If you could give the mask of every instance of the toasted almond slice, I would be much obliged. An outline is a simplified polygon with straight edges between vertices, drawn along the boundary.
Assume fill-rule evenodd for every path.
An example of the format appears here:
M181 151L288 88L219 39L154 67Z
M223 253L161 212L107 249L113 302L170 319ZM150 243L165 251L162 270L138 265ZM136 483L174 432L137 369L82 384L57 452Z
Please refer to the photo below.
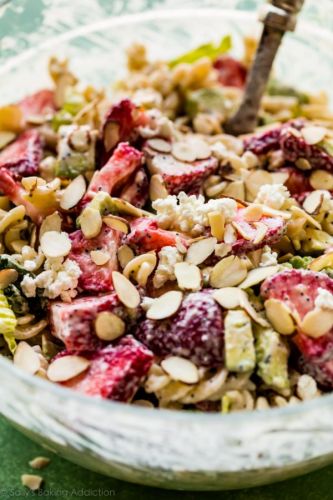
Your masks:
M197 160L203 160L209 158L211 155L211 149L209 145L204 140L197 137L192 137L189 141L191 148L194 152Z
M162 175L158 174L153 174L150 180L149 191L150 201L154 201L157 199L163 199L167 197L169 193L168 192L163 181Z
M318 272L327 267L333 267L333 252L329 252L329 253L321 255L321 256L313 260L308 266L309 269L313 271L317 271Z
M123 245L119 247L117 254L120 265L123 269L125 268L129 261L133 259L135 256L133 251L130 247L126 245Z
M244 181L242 180L238 180L230 182L229 182L226 187L223 191L223 195L226 196L235 198L241 200L245 200L245 188Z
M292 206L291 209L291 211L295 214L300 217L304 217L308 223L315 227L317 229L321 230L321 226L319 222L317 221L310 215L302 209L301 208L296 206Z
M190 361L184 358L176 356L172 356L165 359L160 363L164 371L174 380L189 384L196 384L199 380L199 372L196 366Z
M99 210L93 208L88 206L83 211L80 217L80 221L81 229L84 235L87 239L91 239L97 236L100 232L102 228L102 218Z
M223 181L208 187L205 190L206 195L211 198L217 197L222 194L222 193L225 189L227 185L227 181Z
M196 291L200 289L201 285L201 276L200 269L196 265L190 264L186 262L175 263L175 274L179 288L186 290L191 290Z
M237 237L235 229L232 224L228 223L230 224L226 224L225 228L224 237L224 244L225 242L228 246L229 245L233 243L237 240Z
M36 352L27 342L21 341L18 345L14 355L13 361L15 365L19 367L28 373L33 375L39 371L41 364L39 356Z
M252 231L247 231L245 227L235 221L232 221L232 225L236 230L245 240L250 241L252 240L253 236L253 235Z
M305 158L298 158L295 163L296 166L301 170L307 171L312 169L311 163Z
M213 236L209 238L205 238L192 243L187 252L185 259L186 262L190 264L198 265L204 262L213 252L215 248L217 241Z
M16 135L15 133L11 132L4 131L0 131L0 150L2 150L4 148L15 139Z
M222 258L228 255L231 251L231 245L224 243L220 243L215 245L215 255L218 257Z
M146 314L147 318L155 320L165 319L171 316L177 312L181 304L183 296L183 293L179 291L171 291L167 292L156 299L148 310Z
M62 220L58 212L54 212L54 213L46 217L43 221L40 227L39 235L40 239L44 233L51 231L61 232L61 228Z
M239 286L239 288L244 289L246 289L260 283L270 276L271 276L277 273L279 269L279 266L265 266L267 267L262 267L250 270L246 278Z
M63 382L71 379L82 373L87 370L90 365L90 361L84 357L73 355L67 355L57 359L50 364L47 371L47 375L48 379L54 382Z
M124 322L121 318L109 311L103 311L98 314L95 323L95 328L96 334L101 340L108 341L112 341L124 334L126 327Z
M326 128L317 126L305 126L301 131L303 137L307 144L312 145L318 144L320 142L324 139L328 132Z
M224 234L225 221L225 217L223 213L216 211L208 213L208 218L211 229L211 232L212 236L216 238L219 241L223 240Z
M147 252L149 253L142 254L130 260L123 270L123 273L126 278L130 278L132 274L138 272L140 268L144 263L148 263L150 266L152 271L155 267L157 262L157 258L155 253L153 252Z
M295 330L295 324L289 309L282 301L274 299L269 299L265 301L265 305L266 315L275 330L279 333L285 335L291 335Z
M90 255L91 259L96 265L101 266L107 263L110 259L110 254L104 251L100 250L94 250L90 252Z
M316 308L306 314L299 326L303 333L308 336L314 338L318 338L324 335L332 329L333 325L333 311Z
M280 217L286 220L288 220L291 218L291 214L289 212L277 210L267 206L268 205L261 205L263 210L263 215L265 216L276 217Z
M228 309L232 309L236 308L240 306L241 295L246 293L245 292L235 287L226 287L217 290L213 292L212 296L223 308Z
M255 225L257 230L256 235L253 241L254 245L259 244L264 238L268 230L268 229L267 225L261 222L255 222L254 225Z
M127 220L118 216L112 215L108 215L104 217L103 216L102 220L107 226L111 228L121 232L125 234L128 234L130 227L130 226Z
M60 200L60 207L65 210L68 210L72 208L77 205L84 195L86 191L86 183L84 177L81 175L79 175L66 187L62 193Z
M253 201L255 198L261 186L267 184L272 184L272 178L270 173L265 170L254 170L249 173L245 180L246 194L246 199L249 201Z
M2 290L6 288L9 285L15 282L18 278L18 272L14 269L2 269L4 270L0 270L0 289Z
M21 476L21 481L22 485L28 488L32 491L36 491L39 490L43 482L43 478L41 476L37 475L28 474L24 474L22 475Z
M163 139L159 138L152 138L147 141L147 145L153 149L159 152L164 153L170 153L172 148L171 143Z
M318 190L322 189L331 191L332 189L333 191L333 176L330 172L323 170L320 169L313 171L310 176L309 179L310 184L313 189Z
M144 261L138 270L136 275L136 279L137 283L141 286L146 286L149 277L152 273L155 267L155 265L151 265L153 264Z
M259 315L250 302L247 293L245 293L240 295L240 305L254 321L263 327L268 327L269 325L267 321Z
M33 460L29 461L29 465L34 469L41 469L45 468L49 464L51 460L49 459L50 458L38 456L40 457L35 457Z
M194 162L196 158L196 153L189 142L177 142L172 145L172 153L173 157L180 161L189 162Z
M237 285L245 279L247 275L247 267L244 261L237 256L232 255L225 258L218 262L213 268L210 275L210 285L214 288L219 288L232 287Z
M248 207L244 209L243 216L246 221L251 222L259 221L262 218L263 214L263 210L261 205L259 204L254 204L256 203L249 205Z
M138 291L134 285L122 274L116 271L112 271L112 275L114 287L119 299L126 307L131 308L135 308L139 306L140 302L140 295Z
M69 254L71 250L71 241L67 233L64 232L60 233L56 231L48 231L43 234L40 240L41 249L44 255L49 258L54 258L63 257Z
M272 182L274 184L283 184L288 180L289 176L290 175L286 172L271 172Z
M312 215L314 215L318 214L322 205L324 199L324 195L322 191L318 190L315 190L306 197L303 203L303 209L308 213Z

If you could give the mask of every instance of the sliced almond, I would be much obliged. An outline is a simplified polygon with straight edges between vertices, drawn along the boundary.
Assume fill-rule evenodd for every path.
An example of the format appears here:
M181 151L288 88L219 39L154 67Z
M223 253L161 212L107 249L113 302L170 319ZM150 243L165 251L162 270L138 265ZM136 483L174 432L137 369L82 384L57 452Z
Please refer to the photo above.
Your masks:
M248 207L244 209L243 214L244 219L248 222L253 222L258 221L262 218L263 214L263 210L261 205L257 204L252 204L248 206Z
M225 189L223 191L223 195L226 196L235 198L241 200L245 200L245 188L244 181L242 180L238 180L230 182L229 182Z
M27 342L21 341L18 345L14 355L13 361L15 365L19 367L28 373L33 375L39 371L41 365L40 358L36 352Z
M191 290L196 291L201 288L201 276L200 269L196 265L190 264L186 262L175 263L175 274L179 288L186 290Z
M39 235L40 239L42 237L44 233L51 231L61 232L61 228L62 220L58 212L54 212L54 213L46 217L43 221L40 227Z
M321 230L321 227L320 223L316 220L309 214L299 207L295 206L291 206L291 208L290 208L293 214L294 214L298 217L304 217L308 223L312 225L314 227L319 230Z
M90 252L90 255L91 259L96 265L101 266L107 263L110 259L110 254L104 251L100 250L94 250Z
M65 210L68 210L72 208L77 205L84 195L86 191L86 183L83 175L79 175L66 187L62 193L60 200L60 207Z
M248 227L244 225L240 224L235 221L232 221L232 225L235 229L242 237L243 238L248 241L252 241L253 237L253 231Z
M29 462L30 467L31 467L34 469L41 469L45 468L49 464L51 460L49 458L40 456L38 457L36 457L30 461Z
M41 476L37 475L28 474L24 474L22 475L21 476L21 481L22 485L28 488L32 491L36 491L39 490L43 482L43 478Z
M312 215L314 215L318 214L322 205L324 198L324 196L323 192L319 190L314 190L316 191L311 192L305 199L303 203L303 209L308 213Z
M295 330L295 324L289 309L282 301L274 299L269 299L265 301L265 305L266 315L275 330L279 333L285 335L291 335Z
M318 338L324 335L332 329L333 325L333 311L316 308L306 314L299 326L303 333L308 336L314 338Z
M165 359L161 362L162 369L174 380L188 384L196 384L199 380L199 372L197 367L190 361L184 358L176 356L172 356Z
M246 278L239 286L239 288L244 289L246 289L258 284L265 280L267 278L277 273L279 269L279 266L265 266L267 267L262 267L251 270L249 272Z
M96 334L101 340L108 341L112 341L124 334L126 326L123 320L118 316L109 311L103 311L98 314L95 323L95 328Z
M190 264L198 265L202 263L214 252L215 246L217 242L216 238L211 237L209 238L205 238L195 242L190 246L185 257L185 261Z
M118 250L117 255L120 265L123 269L125 268L129 261L133 259L135 255L132 249L127 245L121 245Z
M4 148L14 140L16 136L16 134L12 132L2 131L0 131L0 150L2 150Z
M227 181L223 181L206 188L205 191L206 195L211 198L218 197L223 193L227 185Z
M18 272L14 269L2 269L4 270L0 270L0 288L1 290L5 289L9 285L15 282L18 278Z
M100 214L99 210L95 209L91 207L86 207L83 211L80 217L80 223L81 229L84 235L87 239L91 239L97 236L100 232L102 228L102 218Z
M253 201L255 198L261 186L268 184L272 184L272 178L270 173L264 170L257 170L251 171L245 180L246 194L246 199L249 201Z
M319 257L315 259L308 265L308 269L318 272L327 267L333 267L333 252L329 252L329 253L324 254Z
M288 212L274 209L265 205L261 205L263 210L263 214L264 216L275 217L280 217L286 220L288 220L291 218L291 214Z
M255 222L254 224L257 230L256 233L255 237L253 241L254 245L256 245L263 241L264 238L268 230L268 229L267 225L261 222Z
M149 191L150 201L154 201L158 199L163 199L167 197L169 193L168 192L163 181L163 177L159 174L153 174L150 180Z
M170 153L172 148L171 143L163 139L159 138L152 138L147 141L147 145L153 149L159 152L164 153Z
M203 160L209 158L211 155L211 149L209 145L204 140L197 137L194 137L188 141L190 145L192 150L194 151L195 157L198 160Z
M40 240L41 249L44 255L49 258L56 258L63 257L69 254L71 250L71 241L67 233L64 232L60 233L56 231L48 231L43 234Z
M320 189L332 191L333 189L333 175L329 172L328 171L319 169L312 172L309 178L309 181L312 188L316 190L322 190Z
M240 295L240 307L242 307L253 320L261 326L264 327L268 327L269 325L267 321L259 315L250 302L247 293L245 293Z
M189 142L177 142L172 145L172 153L173 157L180 161L189 162L194 162L196 159L196 153Z
M271 172L272 184L283 184L288 180L289 176L290 175L286 172Z
M157 258L155 253L154 252L150 252L148 253L142 254L131 259L125 267L123 271L124 276L126 276L126 278L130 278L132 274L134 274L139 271L142 265L146 263L150 265L151 271L155 268L157 262Z
M147 318L155 320L159 320L167 318L171 316L177 312L181 304L183 296L183 293L179 291L171 291L167 292L156 299L148 310L146 314Z
M138 291L134 285L122 274L116 271L113 271L112 274L113 283L114 287L119 299L126 307L131 308L135 308L139 306L140 302L140 295Z
M228 309L232 309L236 308L240 306L241 295L246 293L245 292L235 287L226 287L217 290L213 292L212 296L223 308Z
M63 382L71 379L77 376L87 370L90 365L90 361L84 357L73 355L68 355L57 359L50 364L47 371L47 375L48 379L54 382Z
M121 232L127 235L130 229L130 226L127 220L118 216L112 215L108 215L104 217L103 216L102 220L107 226L113 229Z
M237 285L242 282L246 278L247 274L247 267L244 261L237 256L232 255L225 258L218 262L213 268L210 275L210 285L214 288L219 288L232 287Z
M318 144L319 143L324 139L328 132L326 128L317 126L305 126L301 131L303 137L307 144L312 145Z
M47 185L46 184L46 182L43 178L35 176L28 176L30 177L26 177L22 178L21 183L23 187L26 191L30 191L34 190L38 187Z
M137 272L136 277L137 284L144 287L147 283L149 277L152 273L155 267L155 265L153 265L147 262L142 263L142 264Z
M226 224L225 228L224 237L224 243L228 244L229 245L233 243L237 240L237 236L236 231L232 224Z

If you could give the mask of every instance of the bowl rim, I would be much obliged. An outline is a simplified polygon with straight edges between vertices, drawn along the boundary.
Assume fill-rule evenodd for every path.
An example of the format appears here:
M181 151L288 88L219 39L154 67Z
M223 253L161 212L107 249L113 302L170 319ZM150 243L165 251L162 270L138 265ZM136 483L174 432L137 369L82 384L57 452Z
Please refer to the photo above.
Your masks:
M252 423L253 418L257 422L261 420L266 420L270 416L279 418L296 416L316 409L320 398L321 402L319 404L320 410L333 403L333 394L325 394L311 400L301 402L300 404L291 405L280 408L271 408L263 410L257 410L233 412L225 414L221 412L190 412L186 410L174 410L143 407L138 405L89 396L66 387L57 384L37 376L29 374L20 368L14 365L12 361L1 355L0 356L0 372L3 369L11 373L13 377L31 385L34 389L47 391L57 397L65 399L69 398L82 405L91 407L92 406L111 412L119 413L120 410L124 413L130 416L147 416L147 412L150 411L150 417L156 420L166 420L177 422L190 419L195 422L203 421L209 423L231 424L229 422L247 422Z

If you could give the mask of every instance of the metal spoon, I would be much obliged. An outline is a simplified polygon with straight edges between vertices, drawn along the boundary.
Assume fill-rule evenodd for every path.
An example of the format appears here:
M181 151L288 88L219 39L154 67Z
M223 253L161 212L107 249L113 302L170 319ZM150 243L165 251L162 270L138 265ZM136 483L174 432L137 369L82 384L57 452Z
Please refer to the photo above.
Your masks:
M297 19L297 15L301 10L305 0L271 0L271 2L263 6L262 10L259 14L259 19L264 23L264 27L259 45L257 49L254 62L248 76L243 98L237 113L224 124L224 129L228 134L238 135L252 132L256 126L258 113L262 97L265 91L274 60L283 38L286 31L294 31Z

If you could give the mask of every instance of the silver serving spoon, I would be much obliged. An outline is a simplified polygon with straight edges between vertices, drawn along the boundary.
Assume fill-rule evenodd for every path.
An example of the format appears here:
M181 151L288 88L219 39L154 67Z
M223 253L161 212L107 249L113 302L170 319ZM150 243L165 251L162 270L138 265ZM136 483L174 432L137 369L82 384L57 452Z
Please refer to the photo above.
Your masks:
M254 62L248 76L243 98L240 106L235 115L228 120L224 125L224 129L228 134L238 135L252 132L255 128L257 124L257 118L262 97L265 91L274 60L283 38L286 31L294 31L296 25L297 15L301 10L305 0L271 0L271 2L264 5L259 14L259 19L264 23L264 27L261 38L256 53Z

